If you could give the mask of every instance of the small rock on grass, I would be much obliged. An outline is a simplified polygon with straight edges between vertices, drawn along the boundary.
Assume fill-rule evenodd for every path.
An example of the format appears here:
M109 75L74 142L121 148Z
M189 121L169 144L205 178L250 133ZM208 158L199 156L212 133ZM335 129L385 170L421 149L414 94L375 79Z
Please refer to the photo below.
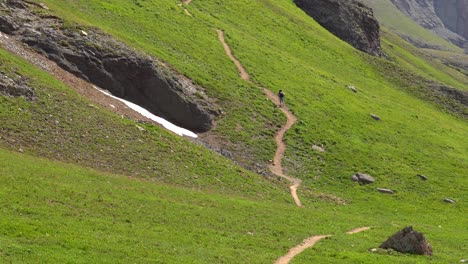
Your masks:
M371 114L371 116L374 120L379 121L382 119L378 116L374 114Z
M426 181L428 179L427 176L421 174L417 174L417 175L421 180Z
M449 198L445 198L443 201L447 203L454 203L457 201L454 200Z
M355 86L351 85L349 85L346 87L355 93L357 93L358 92Z
M378 191L382 193L391 194L395 194L395 191L389 189L383 188L377 188Z
M312 145L312 149L313 149L320 152L325 152L324 146L322 144L321 146L317 145L313 144L315 145Z
M375 181L373 177L367 174L362 173L358 172L356 174L352 175L351 180L356 181L362 184L367 184L374 183L374 181Z

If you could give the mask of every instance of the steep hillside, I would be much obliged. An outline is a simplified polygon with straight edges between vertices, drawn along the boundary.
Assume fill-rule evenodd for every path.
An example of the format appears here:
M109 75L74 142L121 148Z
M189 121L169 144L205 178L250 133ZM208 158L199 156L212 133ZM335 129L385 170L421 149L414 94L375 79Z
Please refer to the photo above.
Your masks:
M433 29L436 25L442 29L444 25L434 12L434 9L429 9L424 12L414 6L412 8L403 1L372 0L363 0L363 2L374 10L376 16L381 24L417 46L423 48L439 49L458 52L462 52L463 50L443 38L436 33L424 27L412 19L409 13L409 11L426 19L421 18L422 22L428 20L433 22L425 22L432 25ZM449 34L460 41L460 37L454 34L449 32ZM407 11L403 12L396 7L398 6ZM412 4L415 1L411 1Z
M32 96L0 95L0 147L25 154L0 151L2 201L15 201L3 206L0 257L7 262L76 261L89 263L97 260L108 263L119 261L185 263L271 263L311 236L332 235L294 258L293 263L458 263L467 249L465 224L468 162L466 104L441 92L448 90L462 93L468 89L468 76L418 51L396 35L385 31L382 42L384 57L377 58L356 50L327 31L289 0L190 1L186 4L171 0L100 1L94 0L48 0L31 7L37 16L63 20L57 31L70 30L86 41L92 41L94 32L101 31L145 55L161 61L177 74L187 78L220 108L221 115L214 117L215 127L194 140L178 137L155 125L129 120L113 113L111 108L97 105L48 73L4 50L0 50L1 73L17 83L31 88ZM285 134L284 174L302 180L298 193L304 208L298 208L288 193L287 184L268 171L276 151L275 134L285 124L286 116L265 96L280 89L286 92L286 106L298 120ZM410 224L427 236L434 249L433 257L397 254L378 254L369 252L394 232ZM361 185L349 179L356 172L368 173L376 179L373 185ZM28 156L44 157L126 176L115 176ZM372 227L364 234L345 235L346 230L363 226ZM377 188L392 189L394 194L380 193ZM237 64L229 57L223 44L228 46ZM46 33L39 27L33 29L39 37ZM239 76L240 66L249 77ZM444 203L445 198L456 200L453 204ZM219 40L222 31L226 44ZM427 175L423 182L417 174ZM205 146L224 154L219 155Z
M425 28L430 30L445 39L455 44L460 47L464 47L467 41L462 34L458 34L465 29L463 29L465 17L468 13L463 13L467 10L463 7L464 3L468 3L464 0L445 1L431 0L418 1L412 0L408 1L396 0L391 0L398 8L398 9Z
M463 37L468 40L468 0L452 0L448 1L436 0L434 3L434 8L436 13L440 18L444 24L447 28Z

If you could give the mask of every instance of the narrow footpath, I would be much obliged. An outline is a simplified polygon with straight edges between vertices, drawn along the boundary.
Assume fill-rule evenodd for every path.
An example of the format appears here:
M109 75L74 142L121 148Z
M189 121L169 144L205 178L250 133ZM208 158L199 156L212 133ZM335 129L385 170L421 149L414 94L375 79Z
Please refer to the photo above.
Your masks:
M297 206L302 207L303 206L297 194L297 190L300 186L302 181L301 180L284 174L282 165L282 161L286 149L286 145L283 140L285 134L295 123L297 119L288 109L287 107L280 107L281 111L287 116L287 123L275 134L275 141L277 145L277 149L273 159L273 163L269 168L273 174L289 181L292 184L289 186L290 192ZM307 249L315 245L319 240L332 236L330 235L316 235L308 238L298 245L290 249L287 254L279 258L275 262L275 264L288 264L293 258ZM226 41L222 30L216 30L219 40L223 46L227 56L233 61L237 68L241 79L250 82L250 78L249 75L241 63L234 57L230 48ZM276 94L265 88L261 88L263 92L275 105L279 105L279 100ZM345 234L355 234L370 229L370 227L361 227L350 230Z
M289 108L285 107L280 108L282 112L286 115L287 121L277 133L275 136L275 140L277 145L277 149L274 157L272 166L270 166L270 170L273 174L289 181L291 184L289 188L292 196L297 206L302 207L303 206L297 194L297 190L301 184L301 180L284 174L282 165L282 161L286 149L286 145L283 140L285 133L293 126L297 119L288 109ZM222 44L227 55L234 63L238 69L240 77L244 80L250 82L250 76L239 61L234 57L231 50L224 37L224 32L220 30L217 30L218 38ZM273 101L275 105L279 105L279 100L276 95L276 94L265 88L262 88L263 93L271 100Z

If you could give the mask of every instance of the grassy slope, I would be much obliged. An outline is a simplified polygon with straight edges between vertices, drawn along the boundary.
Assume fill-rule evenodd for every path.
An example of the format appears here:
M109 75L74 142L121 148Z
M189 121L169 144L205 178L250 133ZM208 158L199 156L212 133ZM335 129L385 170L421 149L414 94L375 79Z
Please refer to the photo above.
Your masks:
M290 205L269 200L255 201L228 195L211 194L190 189L173 187L135 178L108 174L10 152L0 150L0 212L0 262L5 263L205 263L235 263L241 260L250 263L270 263L285 252L292 241L300 241L307 234L330 232L342 232L353 226L342 216L337 216L331 211L303 210ZM328 225L316 224L332 217L341 222L331 229Z
M57 0L44 1L60 14L74 20L68 9L87 23L100 26L126 41L164 59L185 74L206 87L209 94L220 99L227 114L220 122L218 132L234 142L246 142L261 158L270 155L272 131L264 133L257 127L268 128L282 118L256 89L239 81L235 68L225 56L212 28L223 28L235 53L256 81L275 90L283 87L287 92L289 105L299 118L299 123L287 136L287 167L294 176L303 178L308 189L302 193L306 206L325 214L325 218L298 222L298 225L316 225L325 228L294 237L285 243L291 247L309 234L333 232L341 225L358 226L365 224L377 227L373 231L350 238L338 235L326 242L328 247L320 247L307 251L297 259L298 264L313 259L322 263L334 255L336 260L375 263L424 263L427 259L413 256L406 257L377 256L366 253L367 248L376 246L387 235L406 225L412 224L428 235L437 252L432 260L443 263L456 261L467 248L462 239L467 233L462 221L466 208L462 198L466 192L467 148L466 141L467 123L440 112L436 107L410 96L381 73L368 61L379 62L351 49L348 45L336 39L294 7L290 1L195 1L188 7L194 18L187 17L174 1L139 1L144 7L139 7L131 2L74 1L66 4ZM372 173L378 180L377 186L358 187L349 181L349 175L357 170ZM399 191L396 196L385 196L375 192L375 187L388 187ZM328 151L320 154L312 152L311 143L324 143ZM323 200L341 197L347 201L348 206L335 206ZM353 83L361 91L356 95L346 90L343 86ZM413 176L417 173L428 174L430 181L422 183ZM441 198L451 197L460 202L453 205L442 204ZM384 121L377 123L369 118L370 111L380 115ZM274 196L280 192L270 186L264 197ZM200 184L223 189L213 180ZM440 74L432 77L440 81L448 80L448 75ZM351 239L358 248L342 247ZM203 161L193 165L204 171ZM463 81L455 79L457 86L465 87ZM240 123L243 129L237 132L233 129ZM246 138L261 139L260 144ZM317 193L326 193L319 199ZM174 170L164 175L174 175ZM251 255L246 261L256 258ZM188 186L197 184L189 181ZM243 189L236 193L243 195Z
M441 47L442 49L459 53L463 53L463 50L455 45L445 40L428 30L419 25L400 11L389 0L363 0L363 2L373 9L377 18L382 25L399 34L409 36L417 40L436 46Z
M179 137L155 125L137 124L147 129L143 133L138 130L134 121L126 120L99 108L90 106L90 102L47 74L29 65L24 61L11 55L4 50L0 50L0 70L12 76L19 74L30 80L31 86L35 88L39 99L31 102L18 98L0 97L0 146L16 150L22 149L24 152L109 171L142 178L212 191L245 195L262 199L268 197L272 199L282 193L280 189L261 177L232 164L229 160L202 147ZM287 199L285 193L282 199Z

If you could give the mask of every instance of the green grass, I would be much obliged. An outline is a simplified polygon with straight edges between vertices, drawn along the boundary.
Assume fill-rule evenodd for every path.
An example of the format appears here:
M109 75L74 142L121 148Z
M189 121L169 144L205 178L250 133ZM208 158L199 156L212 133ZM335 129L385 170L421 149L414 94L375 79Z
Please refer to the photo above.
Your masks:
M466 235L461 222L448 222L454 220L443 216L398 216L394 214L401 206L393 207L390 213L364 215L337 205L303 208L298 208L293 205L266 200L258 201L227 195L212 194L185 188L177 188L140 179L103 173L20 154L0 150L0 193L1 201L0 261L8 263L66 262L71 263L229 263L270 263L287 252L288 248L298 243L309 235L320 234L334 234L332 238L321 242L315 247L297 258L293 263L309 263L312 259L324 263L344 263L351 258L359 262L370 261L374 263L425 263L429 260L435 263L455 262L464 248L456 241L446 239L448 235ZM427 232L436 253L433 257L376 255L366 252L370 248L375 247L390 233L397 230L404 223L419 217L417 229ZM351 236L342 234L351 228L370 223L379 223L372 231ZM451 213L460 210L455 206L444 210ZM405 210L412 210L413 205L407 205Z
M163 60L204 88L209 96L218 100L225 113L212 133L224 139L238 152L245 151L248 162L265 164L272 157L275 147L272 139L276 128L284 122L284 117L255 86L241 81L235 67L225 54L214 29L223 29L234 54L243 64L255 82L274 91L281 89L286 91L286 102L299 121L286 135L287 150L284 164L288 173L305 181L299 192L306 209L296 209L284 185L261 177L242 169L226 159L154 126L146 126L147 133L140 133L133 122L121 119L103 110L89 109L89 103L49 76L0 50L2 68L5 72L18 72L31 78L40 96L37 102L0 97L1 147L16 150L21 147L28 153L144 179L140 181L73 168L81 172L51 180L47 178L36 184L46 189L49 185L73 182L80 190L92 189L92 195L112 190L105 180L120 181L119 186L135 186L132 192L143 192L137 200L148 206L141 214L122 204L135 195L120 187L107 197L107 202L114 203L123 221L133 215L139 219L136 236L126 226L102 231L93 222L111 223L111 213L98 204L83 217L84 224L59 214L48 222L26 220L19 228L26 238L15 240L15 232L4 234L0 245L17 245L19 249L7 249L9 260L62 260L71 253L62 248L54 257L46 255L29 255L28 251L43 252L49 247L34 240L34 224L44 226L70 222L75 231L60 236L75 252L82 241L91 241L93 254L75 253L86 262L93 262L86 255L109 263L127 256L149 257L137 261L162 260L166 251L168 263L270 263L308 236L319 234L336 234L332 238L305 252L292 262L343 263L450 263L459 261L467 250L466 204L468 160L467 121L443 111L437 105L410 91L412 80L428 80L466 89L466 78L410 49L394 35L384 35L384 51L393 61L371 57L356 51L330 34L287 0L194 1L187 7L194 17L186 16L176 0L130 1L70 1L46 0L51 10L71 23L100 27L125 42ZM390 235L408 224L427 235L436 255L430 258L407 255L388 256L368 253L367 249L376 247ZM47 167L46 162L2 151L2 175L20 175L17 194L27 193L26 184L34 173ZM40 197L2 193L21 200L19 204L39 204L38 213L45 215L54 207L40 202L50 193L59 195L60 201L71 195L69 191L54 192L49 189ZM348 179L357 171L368 172L377 179L372 186L359 186ZM352 236L342 236L345 230L364 225L374 226L374 230ZM397 190L397 195L389 196L376 192L377 186ZM10 210L2 215L15 223L23 217ZM116 241L94 242L104 233L117 236ZM165 196L166 209L152 203L154 196ZM159 237L152 218L166 221ZM328 151L319 154L312 149L312 144L324 144ZM90 177L103 180L96 188L85 182ZM68 200L83 211L79 195ZM417 173L426 174L430 179L424 183L416 177ZM345 87L354 84L360 91L355 95ZM377 122L370 118L370 112L379 115L383 121ZM447 196L458 202L450 205L442 202ZM128 204L138 206L136 200L129 200ZM254 232L257 236L245 236L245 232ZM191 208L192 203L207 206ZM10 177L3 183L12 185ZM132 253L137 243L139 252ZM55 127L55 117L61 126ZM69 165L53 164L59 168Z

